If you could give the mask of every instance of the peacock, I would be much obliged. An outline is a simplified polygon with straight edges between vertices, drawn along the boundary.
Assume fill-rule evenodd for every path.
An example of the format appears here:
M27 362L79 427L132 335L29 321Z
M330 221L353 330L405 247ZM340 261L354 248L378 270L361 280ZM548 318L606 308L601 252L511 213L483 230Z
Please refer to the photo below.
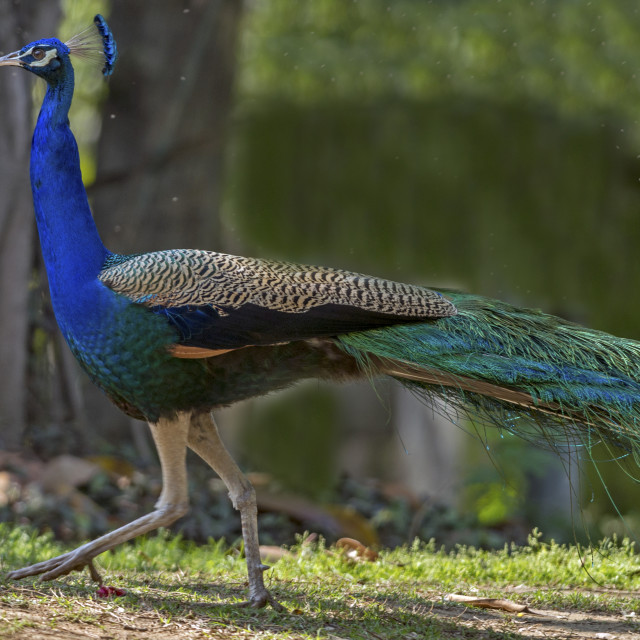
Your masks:
M39 575L46 581L85 567L99 580L92 558L125 541L176 521L188 511L186 451L192 448L222 479L241 518L249 585L248 606L281 606L265 587L259 548L255 491L221 442L211 409L285 388L307 377L339 381L385 375L395 378L427 400L443 399L452 409L520 435L550 442L605 443L636 456L640 448L640 343L585 328L536 310L518 308L499 301L455 291L439 291L336 269L248 258L201 250L171 250L129 255L114 254L104 247L94 222L82 180L76 143L69 127L68 113L74 93L74 71L70 56L100 53L106 76L112 73L117 55L116 43L104 19L99 14L90 29L64 43L56 38L39 39L0 59L0 65L20 67L47 81L47 88L33 134L30 174L36 220L56 319L70 349L90 378L125 414L148 422L161 462L162 490L154 511L70 552L8 574L13 579Z

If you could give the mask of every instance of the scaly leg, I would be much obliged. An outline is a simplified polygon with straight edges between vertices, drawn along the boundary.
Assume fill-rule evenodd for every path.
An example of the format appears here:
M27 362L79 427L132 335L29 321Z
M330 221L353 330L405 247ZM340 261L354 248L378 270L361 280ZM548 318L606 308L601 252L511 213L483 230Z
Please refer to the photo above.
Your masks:
M262 607L270 603L277 610L285 609L275 600L264 586L263 573L268 567L262 563L259 550L256 495L251 484L238 467L222 442L212 416L207 413L193 415L187 441L190 448L212 467L226 485L234 508L240 511L249 584L249 601L243 604L254 607Z
M188 512L188 502L186 461L186 448L191 416L186 412L171 420L162 418L157 423L149 424L159 455L162 471L163 489L154 511L142 517L72 551L49 560L32 565L9 573L8 578L15 579L42 574L41 580L50 580L88 566L93 579L100 579L92 564L92 558L128 540L162 526L168 526Z

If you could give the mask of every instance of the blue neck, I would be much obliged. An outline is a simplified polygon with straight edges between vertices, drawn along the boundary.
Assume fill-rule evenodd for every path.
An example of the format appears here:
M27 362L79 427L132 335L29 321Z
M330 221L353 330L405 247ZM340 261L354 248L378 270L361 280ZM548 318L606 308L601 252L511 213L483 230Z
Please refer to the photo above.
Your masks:
M80 286L93 280L101 268L108 253L101 241L93 220L81 175L77 145L69 126L68 113L74 90L74 75L72 66L69 62L55 84L49 84L40 112L32 141L31 160L31 182L37 225L56 316L63 305L57 304L74 295Z

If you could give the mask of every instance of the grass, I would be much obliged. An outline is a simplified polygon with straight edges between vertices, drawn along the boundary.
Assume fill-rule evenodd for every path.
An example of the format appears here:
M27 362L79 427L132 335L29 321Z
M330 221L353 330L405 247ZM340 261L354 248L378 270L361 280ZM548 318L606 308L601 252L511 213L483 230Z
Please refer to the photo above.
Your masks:
M591 637L614 629L620 639L639 632L640 603L634 594L640 583L640 560L631 542L604 541L597 549L585 549L543 542L535 531L526 547L511 546L492 552L463 547L448 553L430 543L384 552L376 562L352 561L336 550L302 542L265 574L270 589L289 611L282 615L270 609L258 610L235 607L246 595L244 560L220 541L198 546L162 532L100 556L99 562L108 584L126 589L125 597L98 599L95 587L83 572L46 584L30 579L18 583L0 582L0 638L43 637L53 629L66 634L92 628L105 638L263 638L516 638L531 637L522 630L536 624L549 637L567 637L569 624L572 637ZM0 524L1 572L46 559L65 550L49 536ZM447 593L506 598L546 612L543 617L474 609L444 600ZM580 635L580 623L589 621L585 636Z

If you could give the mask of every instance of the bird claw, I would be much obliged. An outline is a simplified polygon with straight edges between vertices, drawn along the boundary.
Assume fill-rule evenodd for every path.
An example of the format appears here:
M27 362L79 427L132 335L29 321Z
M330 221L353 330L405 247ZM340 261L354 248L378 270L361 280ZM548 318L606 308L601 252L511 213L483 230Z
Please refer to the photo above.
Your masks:
M95 567L93 560L89 560L86 565L89 571L91 579L96 582L102 587L103 582L100 574Z
M244 608L263 608L269 605L275 610L279 612L285 612L288 610L276 600L264 586L263 573L272 567L263 563L260 563L249 568L249 600L237 604L237 606Z
M73 571L80 571L86 566L89 570L92 579L98 583L102 583L100 575L93 565L92 557L88 557L85 552L79 553L79 549L57 557L16 570L9 572L7 576L8 579L18 580L23 578L37 575L41 575L40 581L48 581L68 574Z
M257 595L253 595L248 601L239 602L236 606L243 608L263 608L269 605L275 610L279 612L285 612L288 610L274 598L266 589L264 592Z

